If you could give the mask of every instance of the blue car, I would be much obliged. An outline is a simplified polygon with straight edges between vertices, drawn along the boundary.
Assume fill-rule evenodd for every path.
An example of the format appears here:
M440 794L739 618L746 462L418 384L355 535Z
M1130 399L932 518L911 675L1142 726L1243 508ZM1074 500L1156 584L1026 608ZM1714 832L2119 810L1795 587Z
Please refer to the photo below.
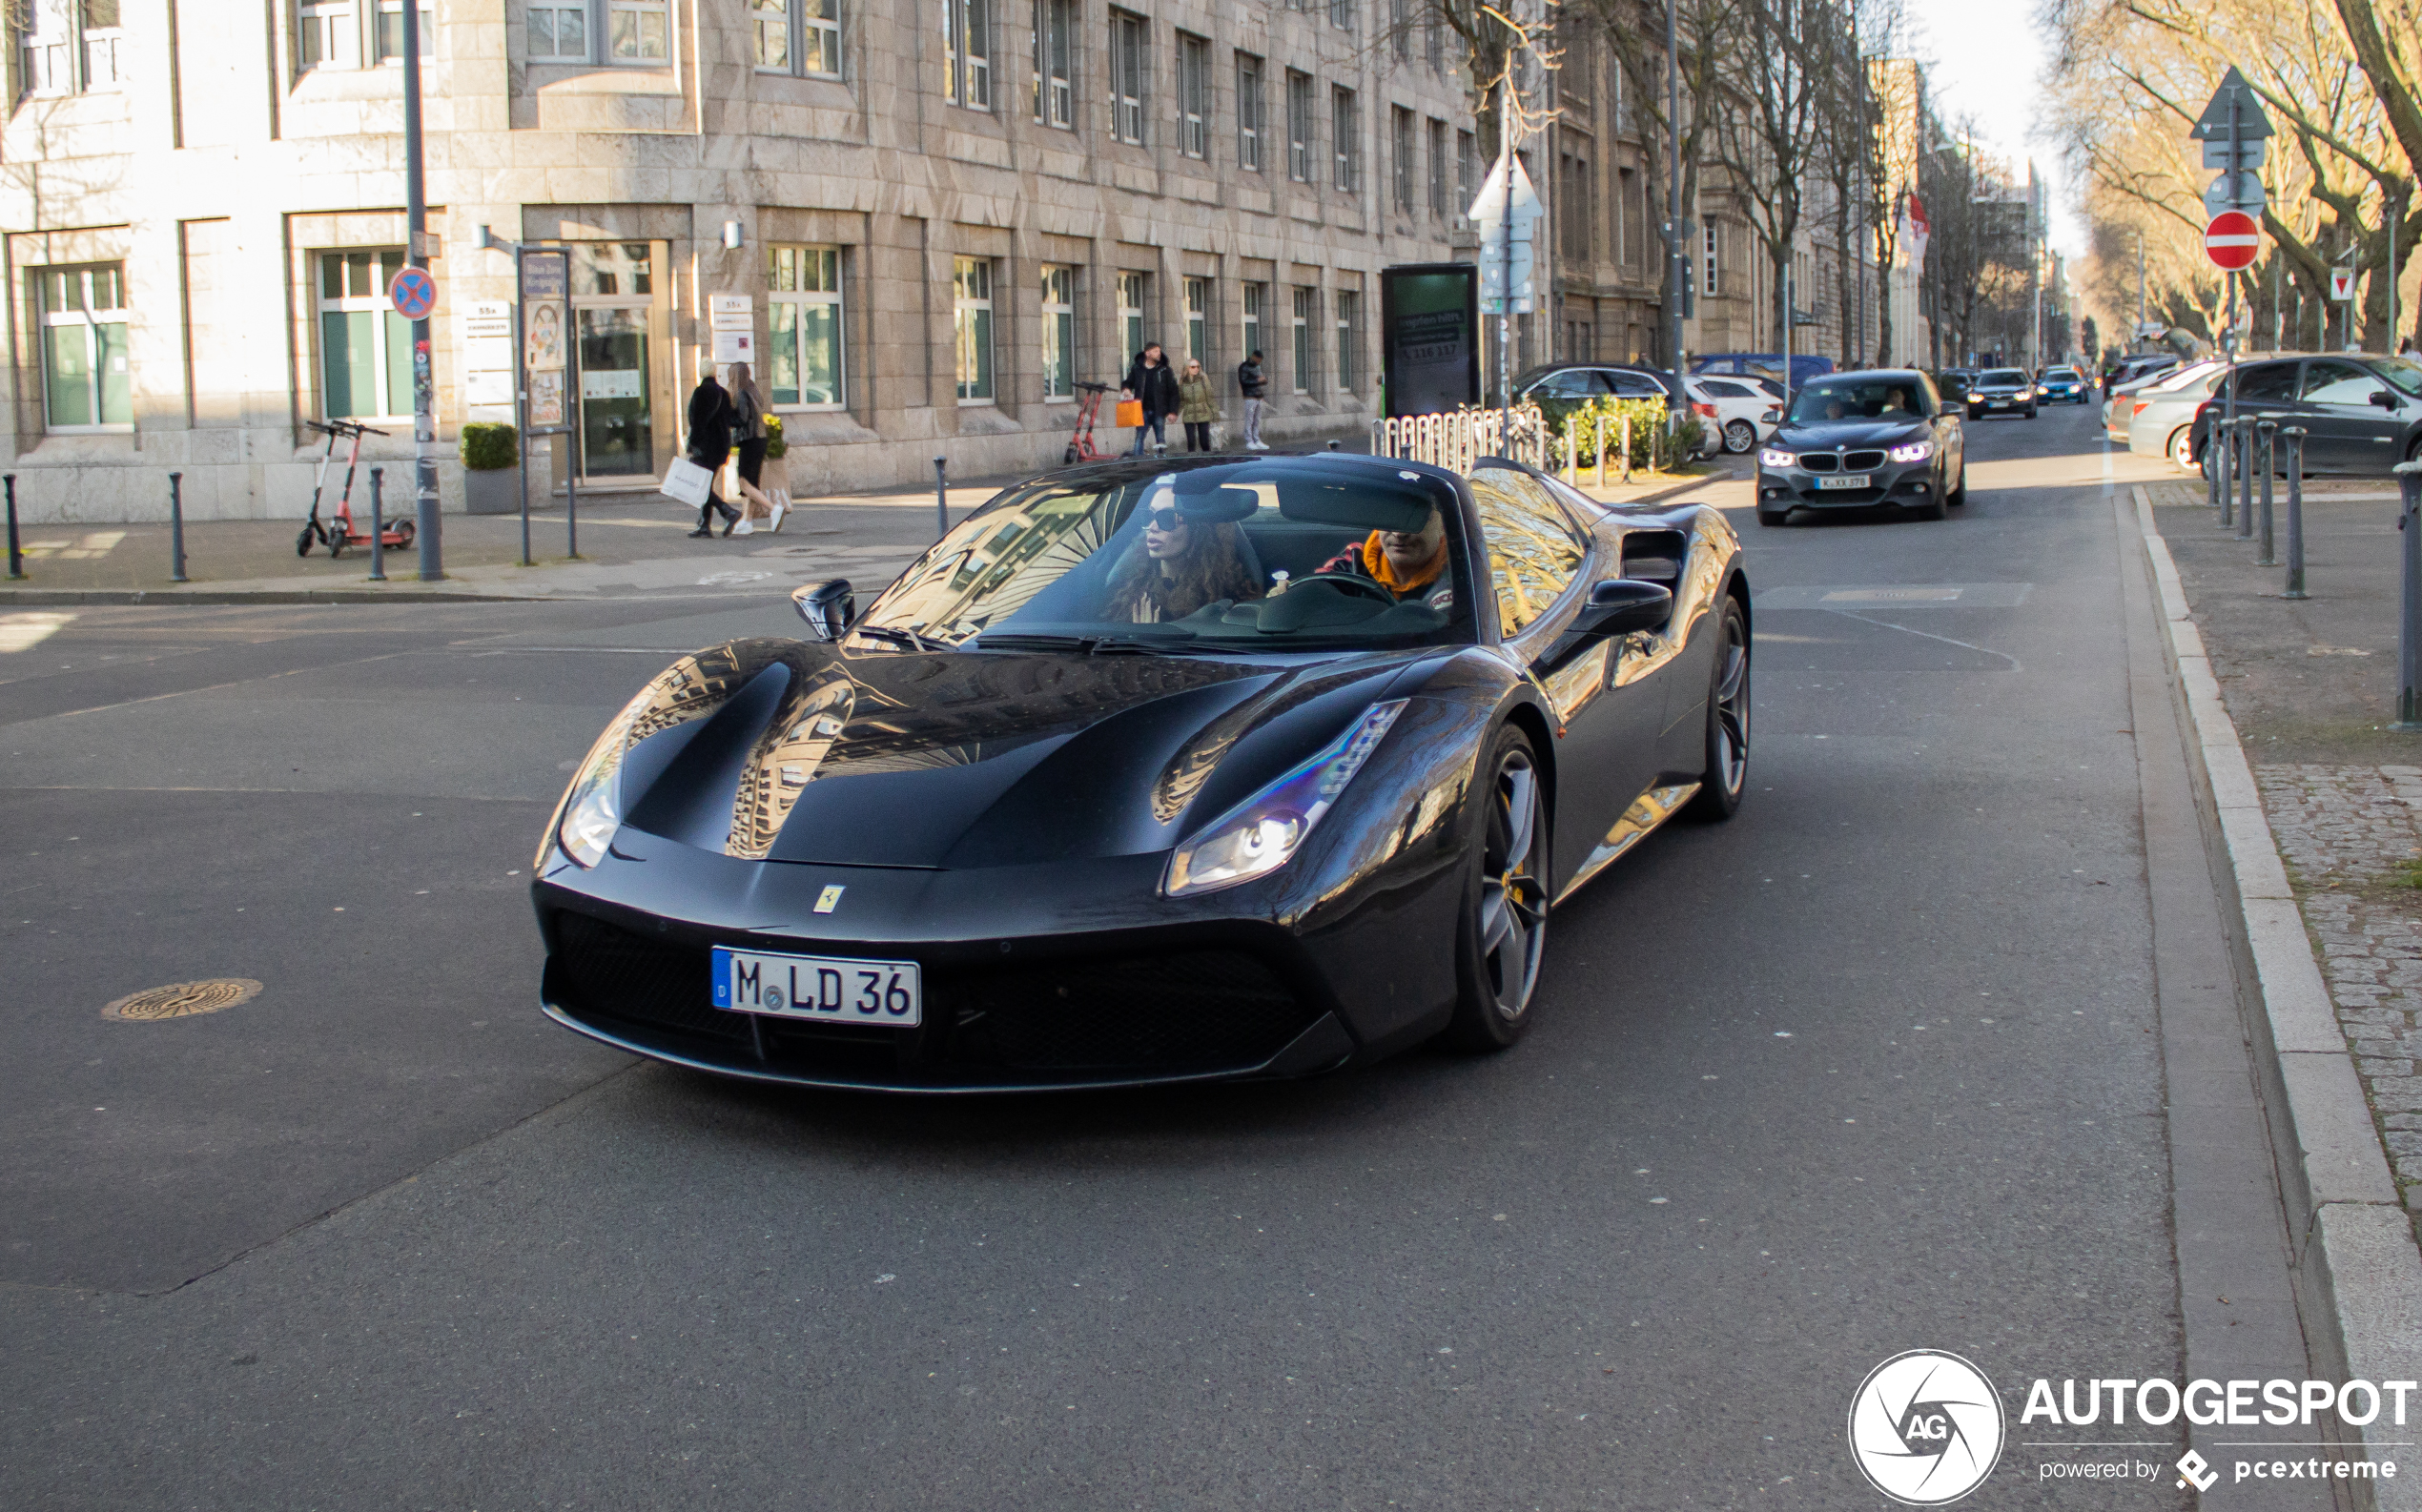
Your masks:
M2042 370L2037 386L2038 397L2042 402L2065 402L2084 405L2090 397L2090 387L2083 374L2073 366L2052 366Z

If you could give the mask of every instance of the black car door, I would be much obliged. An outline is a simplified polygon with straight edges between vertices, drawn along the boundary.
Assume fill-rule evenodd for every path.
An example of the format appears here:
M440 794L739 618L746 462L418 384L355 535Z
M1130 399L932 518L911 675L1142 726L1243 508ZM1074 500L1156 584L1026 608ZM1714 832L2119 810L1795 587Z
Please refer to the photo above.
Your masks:
M2298 420L2311 433L2306 444L2307 465L2317 470L2383 475L2400 459L2397 447L2410 418L2377 404L2371 396L2384 393L2398 398L2389 385L2367 368L2345 358L2313 358L2307 360L2300 397Z
M1544 692L1559 721L1554 841L1557 875L1568 873L1604 837L1623 809L1652 779L1664 692L1659 678L1624 678L1626 646L1620 640L1576 637L1565 632L1587 600L1589 583L1620 575L1614 542L1579 525L1539 480L1513 468L1480 467L1468 479L1483 528L1502 644Z
M2309 423L2296 398L2299 363L2293 359L2247 365L2237 375L2237 412L2241 416L2274 416L2280 423ZM2227 392L2216 389L2208 413L2216 422L2227 416ZM2309 446L2308 460L2309 465L2320 465Z

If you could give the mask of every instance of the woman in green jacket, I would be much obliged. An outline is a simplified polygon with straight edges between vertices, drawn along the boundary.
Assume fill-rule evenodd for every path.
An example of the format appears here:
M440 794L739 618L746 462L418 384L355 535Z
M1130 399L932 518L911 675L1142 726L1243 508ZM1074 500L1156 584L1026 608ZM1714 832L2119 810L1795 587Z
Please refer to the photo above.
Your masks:
M1221 418L1212 391L1211 382L1198 359L1189 359L1178 383L1180 402L1179 417L1184 428L1186 451L1212 452L1211 425Z

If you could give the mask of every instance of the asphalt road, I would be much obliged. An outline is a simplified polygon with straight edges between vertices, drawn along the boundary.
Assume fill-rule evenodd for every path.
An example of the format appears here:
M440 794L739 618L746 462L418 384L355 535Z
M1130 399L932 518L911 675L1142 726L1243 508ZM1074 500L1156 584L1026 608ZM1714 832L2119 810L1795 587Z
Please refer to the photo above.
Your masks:
M1760 530L1736 501L1759 603L1752 796L1734 823L1664 831L1554 915L1536 1030L1513 1053L1477 1061L1430 1052L1309 1084L948 1103L756 1090L623 1059L544 1021L524 886L537 833L573 759L666 652L789 621L783 605L547 604L80 609L0 662L0 1504L20 1508L317 1507L1878 1507L1843 1445L1850 1396L1870 1368L1905 1348L1956 1350L1984 1367L2016 1414L2029 1377L2177 1377L2183 1351L2165 1098L2113 517L2091 408L1973 426L1972 502L1941 524L1886 518ZM2173 1506L2167 1480L2128 1488L2034 1480L2044 1452L2014 1445L1977 1506ZM227 975L265 984L238 1008L162 1024L104 1020L103 1004L155 984Z

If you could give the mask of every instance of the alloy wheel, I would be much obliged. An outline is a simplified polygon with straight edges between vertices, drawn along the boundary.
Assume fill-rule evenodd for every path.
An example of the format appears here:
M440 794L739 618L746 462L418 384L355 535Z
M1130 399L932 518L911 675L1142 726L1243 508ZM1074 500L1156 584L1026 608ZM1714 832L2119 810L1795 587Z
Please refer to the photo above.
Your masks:
M1750 739L1750 658L1742 623L1736 616L1727 616L1724 623L1725 640L1720 648L1717 681L1712 697L1715 728L1715 771L1727 793L1736 798L1745 783Z
M1529 1003L1543 953L1547 908L1546 884L1532 871L1542 816L1538 776L1526 750L1508 750L1497 772L1482 862L1483 871L1479 915L1481 965L1498 1013L1509 1020L1520 1017Z
M1725 424L1723 432L1726 449L1733 454L1746 454L1755 443L1755 428L1747 420L1735 419Z

